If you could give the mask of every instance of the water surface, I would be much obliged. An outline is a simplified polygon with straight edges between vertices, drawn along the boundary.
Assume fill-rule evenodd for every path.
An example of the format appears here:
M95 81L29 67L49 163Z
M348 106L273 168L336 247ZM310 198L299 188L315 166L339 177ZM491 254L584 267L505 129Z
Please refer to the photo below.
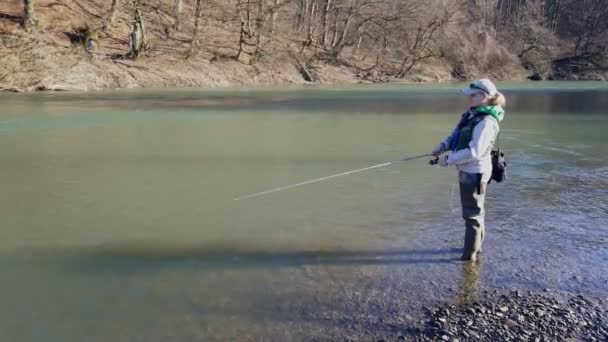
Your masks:
M608 296L608 229L608 138L608 87L601 83L526 83L502 85L510 105L500 139L509 159L508 183L490 186L487 204L487 233L482 262L473 268L457 262L464 233L454 170L430 167L422 159L242 201L233 201L236 197L368 166L429 151L454 126L465 103L452 86L418 86L396 85L381 87L144 91L85 93L0 94L0 146L2 193L0 197L0 270L4 276L0 286L0 341L140 341L348 339L395 336L411 326L405 315L419 319L422 306L444 301L463 302L474 299L482 288L550 289Z

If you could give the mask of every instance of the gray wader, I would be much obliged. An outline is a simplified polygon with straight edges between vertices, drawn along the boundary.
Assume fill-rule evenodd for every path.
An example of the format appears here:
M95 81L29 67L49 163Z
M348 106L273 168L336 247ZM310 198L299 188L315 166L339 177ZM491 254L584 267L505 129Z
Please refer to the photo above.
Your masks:
M460 171L459 178L460 192L463 218L465 221L465 231L464 248L462 260L477 260L477 254L481 251L482 244L484 237L484 221L485 211L484 206L487 183L482 182L482 174L473 174Z

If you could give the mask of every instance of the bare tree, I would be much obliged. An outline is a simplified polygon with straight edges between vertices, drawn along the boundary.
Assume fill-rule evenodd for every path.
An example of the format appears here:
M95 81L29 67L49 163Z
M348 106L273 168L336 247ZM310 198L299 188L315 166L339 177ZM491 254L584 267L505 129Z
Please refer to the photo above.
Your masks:
M188 53L187 58L193 57L195 55L200 44L199 40L199 36L201 16L204 0L196 0L195 9L195 20L193 32L191 42L191 47Z
M321 46L325 47L327 43L328 29L328 24L330 11L332 4L332 0L326 0L324 8L322 15L323 15L322 22L322 31Z
M106 23L102 26L107 30L112 25L116 15L119 5L119 0L112 0L111 5L110 11L107 18Z
M297 5L296 13L296 17L293 23L293 29L297 32L302 32L305 28L308 22L308 16L310 12L310 8L314 0L296 0L296 7Z
M534 73L539 74L547 72L554 55L554 51L556 46L556 38L552 31L545 15L542 3L529 2L514 21L514 23L506 32L504 42L508 43L517 54L525 68L530 70Z
M240 60L244 54L249 56L249 62L251 63L262 56L262 50L265 43L271 39L266 39L273 34L272 24L272 19L276 20L278 13L282 7L290 3L290 0L276 0L269 4L266 0L237 0L236 7L238 17L240 21L239 46L235 60Z
M264 11L264 4L265 0L257 0L257 7L255 25L255 45L254 58L258 59L261 55L262 37L262 30L266 21L266 17Z
M173 29L177 31L181 31L181 18L183 10L183 0L175 0L174 3L174 10L173 8L174 14L174 22ZM198 6L198 2L197 0L197 5L195 6Z
M523 9L525 4L526 0L498 0L497 7L496 19L495 24L495 29L500 29L506 27L511 24L518 16Z
M237 55L235 56L235 60L239 61L244 53L251 57L254 53L250 49L256 45L250 42L254 36L252 27L253 7L252 2L256 0L237 0L236 8L240 22L239 45Z
M577 55L590 53L598 44L601 39L605 38L608 27L605 16L608 15L608 3L604 0L583 0L576 3L578 6L578 12L574 17L576 21L575 24L575 45L574 54Z
M271 35L275 33L276 28L276 24L278 16L278 12L280 8L281 4L281 0L274 0L274 5L271 9L271 22L270 33Z
M134 14L132 26L132 31L129 36L129 49L128 56L135 60L147 49L147 33L145 24L143 16L141 10L143 0L133 0Z
M401 78L407 75L416 66L421 62L427 59L440 56L440 46L438 39L444 29L446 29L452 19L461 9L462 2L456 0L443 8L443 12L438 15L434 15L431 19L419 26L414 34L407 40L408 44L406 45L405 54L398 69L397 76Z
M312 3L310 7L310 11L307 16L308 17L307 30L307 37L305 45L308 46L312 44L313 40L313 35L315 31L315 26L317 7L317 2L314 0L312 0Z
M499 2L501 0L471 0L467 2L467 15L473 20L471 21L481 22L485 28L494 28L497 26Z
M32 30L36 28L38 24L38 22L37 18L35 14L34 4L34 0L24 0L24 16L23 25L26 30Z
M560 14L561 6L561 0L544 0L544 14L546 18L549 29L554 32L556 31Z

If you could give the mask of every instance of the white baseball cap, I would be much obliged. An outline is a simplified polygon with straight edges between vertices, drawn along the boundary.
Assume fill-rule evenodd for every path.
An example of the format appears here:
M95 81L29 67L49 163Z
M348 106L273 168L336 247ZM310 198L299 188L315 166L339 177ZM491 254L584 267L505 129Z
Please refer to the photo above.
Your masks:
M489 79L483 78L485 79L480 79L473 82L468 87L461 90L464 94L469 95L473 95L482 92L490 96L495 96L498 92L497 87Z

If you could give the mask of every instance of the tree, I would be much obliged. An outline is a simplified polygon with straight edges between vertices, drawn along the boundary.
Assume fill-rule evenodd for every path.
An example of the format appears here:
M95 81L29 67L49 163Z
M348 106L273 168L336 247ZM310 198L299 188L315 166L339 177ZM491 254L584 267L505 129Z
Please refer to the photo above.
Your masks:
M322 21L322 30L321 47L325 47L327 43L328 29L329 29L328 24L330 11L332 4L332 0L326 0L324 8L322 15L323 16Z
M241 60L241 57L245 54L249 56L248 62L252 63L262 56L262 49L265 42L263 37L273 35L272 22L268 28L269 19L276 18L280 9L291 2L289 0L275 1L269 5L266 0L237 0L236 9L238 17L240 21L239 46L235 60Z
M134 60L138 58L147 48L147 33L145 24L143 16L141 10L143 0L133 0L134 13L132 31L129 36L129 49L128 56Z
M553 67L561 74L581 74L587 71L608 74L608 23L605 19L608 14L608 2L604 0L570 0L561 2L564 13L570 14L561 16L557 26L557 32L564 42L570 43L570 51L564 51L560 57L553 62Z
M574 26L575 43L574 54L577 55L591 53L593 49L597 47L602 39L605 39L608 26L605 15L608 15L608 3L604 0L583 0L576 3L578 6L574 8L577 10L573 16L574 20Z
M560 14L561 6L561 0L544 0L544 15L546 19L548 28L554 32L556 31Z
M38 23L37 16L36 18L34 7L34 0L24 0L24 17L23 24L24 28L28 31L35 29L37 27Z
M198 36L199 32L201 16L202 9L204 0L196 0L195 11L195 22L192 37L191 43L191 47L187 57L189 58L195 55L197 49L200 44Z
M116 13L118 9L119 1L120 0L112 0L110 11L109 16L108 14L107 22L103 25L106 30L112 25L115 18Z
M252 15L252 0L238 0L237 2L236 9L240 22L239 45L237 55L235 56L235 60L240 61L243 54L252 55L252 52L247 51L253 45L249 41L253 36L251 23Z
M470 0L467 4L467 15L475 22L481 22L484 28L490 29L491 28L496 28L498 24L498 16L499 0Z
M181 18L183 10L183 0L175 0L174 5L174 22L173 29L177 31L181 31ZM198 0L196 5L198 9L199 4Z
M497 9L495 25L495 29L498 30L509 26L518 16L524 7L526 0L498 0L497 5Z
M274 5L271 9L271 23L270 32L271 36L275 32L276 28L276 24L278 16L278 12L280 8L281 4L281 0L274 0Z
M433 15L428 21L420 23L414 34L406 33L406 41L405 52L396 75L401 78L407 75L416 66L421 62L427 59L439 56L441 47L439 43L439 37L448 26L455 15L460 12L462 4L459 0L454 0L446 6L442 6L442 13Z
M551 30L551 24L546 17L541 3L528 2L525 7L513 24L506 32L505 42L509 44L516 53L525 68L530 70L536 74L546 73L554 56L554 51L557 44L555 36Z

